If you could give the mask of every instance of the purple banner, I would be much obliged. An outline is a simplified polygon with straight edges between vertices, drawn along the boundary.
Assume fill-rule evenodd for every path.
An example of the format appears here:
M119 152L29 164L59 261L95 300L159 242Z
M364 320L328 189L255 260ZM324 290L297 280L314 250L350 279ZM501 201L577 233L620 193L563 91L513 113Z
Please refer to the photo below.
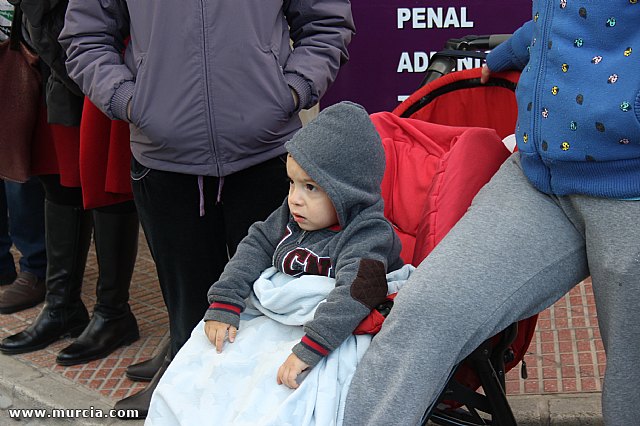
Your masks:
M326 106L342 100L350 100L362 104L369 112L390 111L404 98L416 90L422 80L432 54L443 49L447 40L472 35L510 34L531 17L531 0L477 0L428 2L424 0L352 0L352 8L357 32L349 46L350 60L340 71L337 80L322 100L320 106ZM480 65L479 60L458 63L460 68L469 68Z

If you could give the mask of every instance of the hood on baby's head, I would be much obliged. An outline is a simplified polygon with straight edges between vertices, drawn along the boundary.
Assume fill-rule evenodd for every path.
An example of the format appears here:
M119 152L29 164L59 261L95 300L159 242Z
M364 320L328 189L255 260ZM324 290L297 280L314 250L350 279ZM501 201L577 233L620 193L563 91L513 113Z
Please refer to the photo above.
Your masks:
M328 194L336 209L340 223L343 227L361 210L374 204L381 199L380 187L385 169L385 155L380 137L364 107L352 102L344 101L322 110L317 117L296 133L292 139L286 143L285 147L295 160L316 183Z

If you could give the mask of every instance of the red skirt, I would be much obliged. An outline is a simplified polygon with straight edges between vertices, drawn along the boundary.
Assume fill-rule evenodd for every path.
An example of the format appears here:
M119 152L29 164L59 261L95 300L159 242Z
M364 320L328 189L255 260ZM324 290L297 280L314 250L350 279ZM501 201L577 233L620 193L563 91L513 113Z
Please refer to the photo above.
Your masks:
M124 202L132 199L130 176L130 162L131 158L129 124L123 121L111 120L85 97L82 120L79 127L71 127L47 123L46 107L41 107L39 124L35 130L32 154L32 175L59 174L61 185L69 187L82 187L84 208L89 209Z

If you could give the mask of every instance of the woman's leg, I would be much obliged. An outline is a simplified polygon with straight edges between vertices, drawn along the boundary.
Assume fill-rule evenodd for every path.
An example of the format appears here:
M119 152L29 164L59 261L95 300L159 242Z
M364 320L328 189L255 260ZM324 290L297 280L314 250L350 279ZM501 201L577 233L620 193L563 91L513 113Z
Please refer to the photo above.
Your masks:
M9 248L12 242L20 253L20 270L12 284L6 287L0 295L0 313L9 314L29 308L43 302L45 295L45 280L47 261L45 245L44 191L38 178L31 178L26 183L3 182L3 186L6 190L6 198L7 208L3 210L0 205L0 212L8 211L9 221L9 234L3 234L3 219L6 226L6 213L0 221L0 277L4 266L7 270L5 253L10 258L9 271L15 274L15 270ZM8 248L6 244L8 238ZM0 203L2 199L0 194Z
M0 179L0 286L10 285L16 277L16 271L13 256L10 251L13 244L9 231L8 210L5 187L5 182Z
M20 272L29 272L41 279L45 277L47 258L46 260L44 217L44 191L42 185L38 179L34 177L23 183L5 182L8 208L10 219L10 233L14 244L21 254L20 267Z
M223 209L226 237L230 256L234 254L239 243L247 234L249 228L254 222L264 220L276 209L281 205L288 193L288 184L286 168L286 156L281 156L226 177L222 190Z
M81 289L92 232L92 221L90 212L83 210L80 188L69 188L61 186L58 175L40 176L45 189L45 224L47 259L45 306L31 325L20 333L7 337L0 342L0 351L9 354L25 353L41 349L67 335L76 336L82 332L89 321L89 315L81 299Z
M637 388L640 381L640 281L640 227L637 223L640 216L640 201L622 201L580 197L572 197L573 201L585 219L587 251L598 317L599 326L606 353L606 371L603 390L603 414L605 425L637 425L640 417L640 393Z
M196 324L201 320L208 306L207 291L218 278L240 239L246 235L249 227L254 221L263 219L285 199L277 195L281 192L271 184L280 181L287 192L285 165L277 158L224 178L220 203L218 197L221 183L219 178L203 177L201 192L198 177L149 169L132 160L133 192L141 223L157 268L160 284L169 316L171 343L168 358L172 358L187 340ZM160 378L168 366L168 362L164 362L146 389L117 403L115 409L138 409L141 417L146 415L152 393ZM199 213L203 201L204 215ZM264 200L272 200L273 208Z
M56 362L61 365L71 365L84 363L105 357L121 346L130 344L140 337L137 322L129 306L129 290L138 250L139 223L134 201L127 201L121 203L97 208L93 210L95 248L99 271L96 293L97 299L90 322L81 335L72 344L65 348L57 355Z

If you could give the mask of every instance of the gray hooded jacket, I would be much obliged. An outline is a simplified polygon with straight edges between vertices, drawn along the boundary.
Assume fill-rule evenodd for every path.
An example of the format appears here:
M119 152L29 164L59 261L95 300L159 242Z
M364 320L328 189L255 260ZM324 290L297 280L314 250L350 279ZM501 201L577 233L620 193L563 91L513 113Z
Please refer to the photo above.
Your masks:
M299 96L301 109L315 104L336 77L340 64L347 60L346 48L354 30L349 0L253 0L233 1L101 0L97 1L71 0L67 9L65 25L59 39L67 54L66 65L70 76L95 105L113 119L127 119L127 104L131 101L132 153L141 164L153 169L205 176L225 176L273 158L285 152L284 144L301 125L289 87L293 88ZM131 35L124 56L125 40Z
M318 117L297 133L286 147L295 160L306 172L329 196L337 212L339 226L315 231L303 231L292 218L286 202L263 222L258 222L252 226L218 281L209 290L208 297L210 305L204 320L215 320L238 326L240 314L245 307L244 299L251 293L253 283L266 268L273 266L282 272L292 275L310 274L330 276L336 278L336 287L316 310L314 319L305 325L305 336L292 350L301 360L312 366L342 343L375 306L385 299L387 292L386 273L404 265L400 257L401 244L390 223L385 219L380 187L385 167L385 155L380 138L365 110L357 104L343 102L323 110Z

